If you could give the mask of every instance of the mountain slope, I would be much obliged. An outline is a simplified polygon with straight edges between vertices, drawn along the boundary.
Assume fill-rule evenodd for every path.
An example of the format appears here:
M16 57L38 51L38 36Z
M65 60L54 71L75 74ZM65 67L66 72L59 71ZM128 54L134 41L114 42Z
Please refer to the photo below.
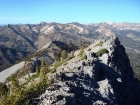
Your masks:
M0 88L2 91L0 99L2 105L20 105L24 104L31 105L46 105L50 104L57 105L104 105L108 104L111 105L120 105L124 104L129 105L136 105L140 104L139 96L140 90L140 82L134 78L134 74L130 65L130 63L126 53L125 54L125 49L120 43L117 37L113 36L102 40L97 40L93 43L87 47L83 47L79 50L75 51L75 53L71 54L69 53L66 59L62 59L48 66L45 62L42 61L41 65L35 66L35 64L38 64L36 58L38 58L38 54L29 60L26 60L23 68L19 71L8 78L6 82L7 84L11 83L11 85L5 86L4 84L0 84ZM55 49L59 46L63 46L62 42L51 42L55 44L44 48L51 48L51 46ZM29 69L30 71L33 66L36 72L32 74L28 71L23 71ZM42 58L46 57L44 54ZM18 76L22 74L24 76Z
M31 52L33 53L45 46L48 43L52 41L59 41L67 43L67 45L71 44L75 45L79 47L82 45L89 44L98 39L103 39L114 35L118 37L121 43L126 49L127 53L133 52L134 55L138 55L134 53L140 53L140 24L138 23L129 23L125 22L121 23L105 23L107 22L92 24L84 24L76 23L76 22L64 24L58 23L52 22L54 23L48 23L42 22L38 24L29 24L9 25L0 26L0 47L16 49L22 51L27 52ZM0 68L7 67L7 65L6 66L0 65ZM137 69L136 65L132 67L135 69L133 70ZM9 62L8 65L11 64L9 60L5 62ZM5 58L4 58L2 59L7 59ZM139 64L138 67L140 66Z
M0 46L4 46L17 49L34 51L41 48L42 47L48 42L54 40L58 40L64 42L72 42L77 44L81 42L82 41L86 41L91 42L95 39L102 38L108 36L116 35L127 48L130 47L130 48L140 50L139 48L140 34L140 27L139 23L115 23L109 24L105 22L103 23L92 24L86 25L78 23L70 23L66 24L54 23L48 23L42 22L42 23L31 25L33 24L9 25L1 26L0 29L0 38L1 36L0 42ZM132 46L126 44L129 44L128 41L123 41L123 39L129 40L130 38L133 42L132 41ZM134 47L134 46L138 46L139 47ZM19 47L22 46L22 48Z
M33 104L37 103L40 105L45 105L49 104L58 105L94 105L99 104L97 105L107 104L114 105L114 104L118 105L123 104L131 105L135 105L140 103L139 98L140 98L139 91L140 82L139 84L138 81L134 79L134 75L127 56L125 52L124 48L120 43L116 37L115 37L111 39L106 41L107 40L102 40L103 44L99 45L100 41L98 41L88 47L88 48L84 49L84 56L86 56L84 60L80 60L81 58L78 54L78 52L76 53L74 58L68 61L66 65L63 65L58 68L57 67L56 73L50 74L48 75L48 79L54 79L54 85L47 88L44 93L37 98L33 98L31 102L29 104L33 105ZM107 52L101 53L102 48L107 50ZM101 55L97 55L100 51Z
M0 71L4 70L3 69L15 64L16 63L21 60L28 55L32 53L28 52L22 51L15 49L9 48L5 48L3 47L1 48L0 49Z

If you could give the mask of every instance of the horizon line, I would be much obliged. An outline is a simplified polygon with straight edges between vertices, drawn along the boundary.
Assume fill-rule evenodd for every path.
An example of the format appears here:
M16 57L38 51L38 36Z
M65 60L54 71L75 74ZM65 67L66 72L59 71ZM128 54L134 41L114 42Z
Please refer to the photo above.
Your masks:
M108 22L110 21L98 22L92 22L88 23L74 22L69 22L65 23L57 22L53 21L55 22L50 22L40 21L42 22L32 23L10 23L6 24L8 23L4 24L0 24L0 26L7 25L19 25L30 24L34 25L35 24L47 23L50 24L48 23L53 23L66 24L77 23L87 25L92 24L105 23L110 24L114 24L117 23L115 24L120 23L134 23L135 25L135 23L139 24L140 22L129 22L125 21L119 22L112 21Z

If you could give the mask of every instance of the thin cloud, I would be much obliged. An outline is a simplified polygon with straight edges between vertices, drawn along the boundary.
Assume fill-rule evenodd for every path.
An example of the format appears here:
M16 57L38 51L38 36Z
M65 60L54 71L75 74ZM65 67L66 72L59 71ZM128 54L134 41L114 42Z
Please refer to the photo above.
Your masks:
M31 19L31 17L0 17L0 20L27 20Z

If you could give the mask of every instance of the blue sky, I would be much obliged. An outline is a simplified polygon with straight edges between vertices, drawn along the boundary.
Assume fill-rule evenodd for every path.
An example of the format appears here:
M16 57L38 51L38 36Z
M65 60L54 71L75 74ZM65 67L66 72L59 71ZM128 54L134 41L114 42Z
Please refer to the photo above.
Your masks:
M28 23L38 23L43 21L46 22L55 22L64 23L77 22L86 24L90 23L109 22L113 22L111 21L118 22L139 22L140 24L140 0L0 0L0 24L9 24Z

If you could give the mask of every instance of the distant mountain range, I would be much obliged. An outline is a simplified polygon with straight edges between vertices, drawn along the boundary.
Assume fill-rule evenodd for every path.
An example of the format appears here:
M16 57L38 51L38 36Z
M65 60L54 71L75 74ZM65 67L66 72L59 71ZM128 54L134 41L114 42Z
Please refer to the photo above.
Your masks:
M73 44L78 47L86 43L88 44L92 42L97 39L103 39L109 36L113 36L114 35L118 37L121 42L125 47L128 51L139 53L140 53L140 23L129 23L125 22L121 23L117 23L111 22L112 23L107 22L92 24L81 24L76 22L64 24L52 22L53 23L40 22L42 23L34 24L21 24L13 25L7 24L9 25L0 26L0 52L2 51L1 48L17 49L18 51L27 52L33 53L42 48L48 43L51 41L58 41L66 43L67 45L72 44ZM0 61L0 62L5 61L3 56ZM0 53L0 56L2 56L2 53Z
M121 23L113 23L109 24L105 22L103 23L94 24L86 25L74 22L74 23L63 24L57 23L48 23L42 22L38 24L26 24L10 25L10 24L3 26L0 27L0 38L1 36L0 42L0 46L5 47L12 48L29 51L35 51L39 49L44 46L47 42L54 40L56 40L68 42L75 42L79 43L83 41L88 41L90 42L94 40L94 39L101 38L108 36L115 35L119 37L122 42L125 46L125 47L136 48L133 46L137 46L137 50L138 48L140 50L139 46L140 36L140 24L134 23L125 23L127 22ZM130 40L131 42L135 43L135 45L131 44L130 46ZM126 41L123 40L125 39ZM129 40L129 43L126 42L128 42Z

